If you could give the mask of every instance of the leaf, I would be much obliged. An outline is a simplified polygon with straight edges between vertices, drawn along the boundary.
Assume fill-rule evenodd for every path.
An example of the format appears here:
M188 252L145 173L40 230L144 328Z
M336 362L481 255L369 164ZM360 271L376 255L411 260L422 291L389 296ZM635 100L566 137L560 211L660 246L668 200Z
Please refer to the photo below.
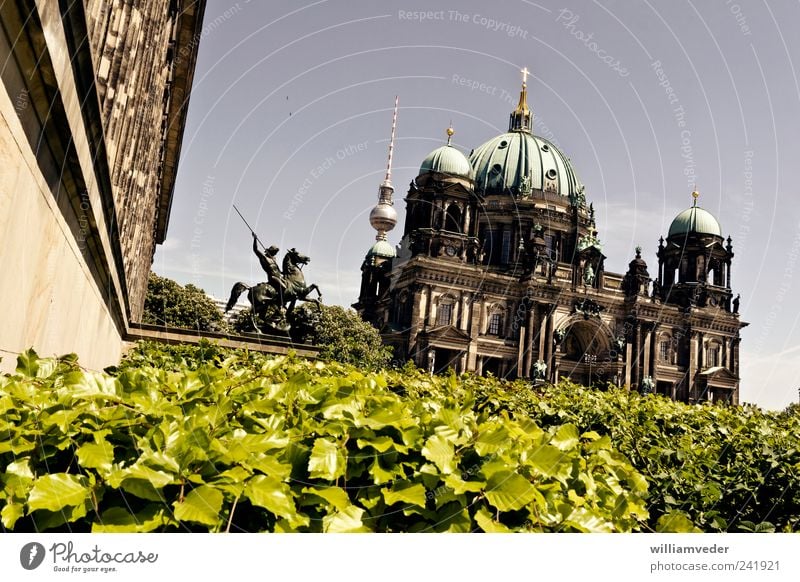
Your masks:
M514 511L522 508L541 496L527 479L511 471L502 471L496 473L488 480L486 488L486 500L494 507L501 511Z
M34 479L34 475L30 467L30 458L26 457L14 462L8 464L6 468L6 474L14 475L26 479Z
M479 527L486 533L512 533L511 529L499 522L494 521L490 513L484 508L480 508L475 514L475 520Z
M486 456L494 453L507 444L509 437L509 433L505 426L498 424L494 424L484 423L478 427L479 434L476 441L475 448L479 455Z
M152 532L164 527L176 523L167 514L163 506L156 505L148 505L141 511L132 515L127 508L117 507L111 507L102 513L98 521L92 524L92 533L143 533Z
M316 438L308 463L308 469L311 477L325 479L333 481L344 474L346 467L345 457L340 446L337 443L325 438Z
M66 507L83 505L90 497L90 490L87 486L88 481L85 477L62 473L41 476L34 483L27 500L29 511L41 509L57 512Z
M418 506L424 508L426 504L426 491L423 485L406 481L397 481L391 489L385 488L381 489L385 501L388 506L398 503L404 503Z
M453 473L456 469L456 464L454 461L455 453L453 444L444 437L440 435L436 434L427 439L426 443L421 452L424 457L434 463L444 474Z
M453 490L455 494L460 495L469 492L477 493L485 489L486 483L482 481L470 481L464 480L456 474L446 475L444 481L445 485Z
M590 533L610 533L614 531L613 525L608 520L601 517L597 513L583 507L576 507L569 515L561 526L571 526L581 532Z
M320 498L328 503L338 510L341 511L345 510L351 503L347 493L342 489L338 487L330 487L320 488L306 487L301 491L305 494L309 494Z
M214 488L209 486L204 485L194 489L184 498L183 502L175 502L174 507L174 512L175 518L181 521L191 521L210 526L216 526L221 521L220 514L224 498L223 493Z
M323 517L323 531L326 533L359 533L372 531L361 522L365 510L353 505L350 505L343 511L338 511L330 515Z
M244 491L245 497L249 499L252 504L266 509L277 516L293 520L297 518L297 513L292 495L289 487L284 483L272 477L257 475L248 481Z
M699 532L687 515L681 511L674 510L669 513L661 516L658 520L657 524L656 531L660 533L686 533Z
M566 424L559 427L554 436L550 441L552 445L563 451L571 450L579 443L580 439L578 430L576 426L572 424Z
M114 458L113 447L110 443L103 441L104 444L92 443L87 443L78 448L76 452L79 464L85 468L92 468L106 471L110 471Z
M533 453L531 453L527 460L533 468L546 477L553 477L561 475L568 474L571 465L565 463L569 458L566 454L554 446L548 445L542 445L536 449Z
M31 348L18 355L17 360L16 372L19 374L29 378L35 378L39 369L39 358L37 353Z
M16 521L24 515L24 505L20 503L13 502L5 504L0 512L0 518L4 527L8 529L13 529Z
M115 467L106 478L109 484L113 487L119 487L123 480L136 479L146 481L151 484L154 488L159 489L171 484L176 483L176 476L160 471L158 471L138 463L129 467L121 468Z

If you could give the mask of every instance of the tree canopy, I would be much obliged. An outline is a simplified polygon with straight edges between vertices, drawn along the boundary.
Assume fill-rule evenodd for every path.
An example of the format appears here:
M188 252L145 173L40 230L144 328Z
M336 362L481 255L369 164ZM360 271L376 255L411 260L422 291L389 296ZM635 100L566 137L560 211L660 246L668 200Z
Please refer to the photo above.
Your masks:
M183 286L168 278L159 276L151 271L148 281L148 287L144 306L143 323L158 325L164 325L203 331L227 331L227 326L221 312L212 299L201 289L191 284Z
M324 305L319 309L311 306L304 306L296 310L292 325L302 341L322 347L319 357L324 360L356 365L363 370L374 370L383 368L388 365L392 357L392 348L383 345L381 336L377 329L363 320L354 310L334 305L330 306Z

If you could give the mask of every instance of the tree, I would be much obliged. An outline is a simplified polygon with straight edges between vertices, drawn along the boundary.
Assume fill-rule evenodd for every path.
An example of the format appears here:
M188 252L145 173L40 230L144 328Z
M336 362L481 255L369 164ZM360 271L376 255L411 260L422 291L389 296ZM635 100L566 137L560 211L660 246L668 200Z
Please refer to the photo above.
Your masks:
M388 366L392 356L392 348L383 345L381 336L377 329L363 320L354 310L336 306L321 305L319 309L314 306L304 305L294 311L290 319L293 330L292 335L301 341L313 344L321 348L319 357L324 360L331 360L354 365L365 370L376 370Z
M220 310L209 296L201 289L191 284L183 286L168 278L159 276L152 272L149 276L144 308L143 323L172 326L200 331L227 331L227 325Z

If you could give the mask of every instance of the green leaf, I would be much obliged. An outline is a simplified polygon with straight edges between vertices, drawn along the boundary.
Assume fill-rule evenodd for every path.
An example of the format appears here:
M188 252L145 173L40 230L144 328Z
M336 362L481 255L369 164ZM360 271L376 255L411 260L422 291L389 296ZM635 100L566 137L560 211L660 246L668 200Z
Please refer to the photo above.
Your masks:
M552 445L563 451L571 450L579 443L580 439L579 432L576 426L571 424L566 424L559 427L554 436L550 441Z
M347 493L342 489L338 487L326 487L322 488L306 487L301 491L305 494L309 494L320 498L330 504L339 511L344 511L351 503Z
M478 454L482 456L486 456L495 453L502 447L506 445L509 438L509 433L505 426L498 424L485 423L478 427L479 434L475 445L475 449Z
M317 438L314 443L308 463L308 469L311 477L325 479L333 481L344 474L346 467L346 460L341 447L337 443L325 438Z
M475 520L479 527L486 533L512 533L511 529L499 522L494 521L490 513L484 508L480 508L475 514Z
M174 503L174 514L177 519L181 521L191 521L210 526L218 525L221 521L220 514L224 498L222 492L212 487L204 485L196 488L189 492L181 503L180 501Z
M445 485L453 490L455 494L460 495L469 492L477 493L481 491L485 488L486 484L484 481L466 481L456 474L446 475L444 481Z
M406 481L397 481L391 489L385 488L381 489L386 505L390 506L396 503L402 503L414 505L425 508L426 503L426 491L423 485Z
M20 503L10 502L3 506L2 510L0 512L0 516L3 526L8 529L13 529L16 521L24 515L24 505Z
M29 512L41 509L57 512L66 507L82 505L89 499L90 490L87 485L88 481L85 477L62 473L58 473L43 476L35 480L27 501Z
M546 477L553 477L569 473L570 466L567 462L569 458L566 453L551 445L542 445L530 454L527 460L535 470Z
M153 532L175 523L168 515L162 506L156 505L148 505L141 511L132 515L127 508L117 507L112 507L102 513L98 521L92 524L92 533L142 533Z
M81 467L99 469L105 471L110 471L114 458L113 445L103 440L104 444L92 443L87 443L78 448L77 453L78 461Z
M522 508L541 496L527 479L511 471L502 471L496 473L488 480L486 488L486 500L494 507L501 511L514 511Z
M19 374L29 378L35 378L39 369L39 358L37 353L31 348L18 355L17 360L16 372Z
M323 531L326 533L357 533L368 532L371 530L361 522L365 510L353 505L351 505L344 510L336 512L330 515L323 517Z
M582 507L579 507L572 510L567 519L563 522L562 526L570 526L581 532L588 533L610 533L614 531L613 525L606 519L604 519L595 512Z
M686 533L699 532L687 515L681 511L674 510L669 513L661 516L658 520L657 524L656 531L660 533Z
M14 475L26 479L34 479L34 475L30 467L30 458L26 457L14 462L8 464L6 468L6 474Z
M265 508L277 516L289 519L295 519L297 514L293 498L289 487L285 484L273 477L257 475L248 481L244 491L245 497L247 497L253 505Z
M436 434L427 439L426 443L421 452L424 457L434 463L444 474L453 473L456 469L456 464L454 461L455 453L453 444L444 437L440 435Z

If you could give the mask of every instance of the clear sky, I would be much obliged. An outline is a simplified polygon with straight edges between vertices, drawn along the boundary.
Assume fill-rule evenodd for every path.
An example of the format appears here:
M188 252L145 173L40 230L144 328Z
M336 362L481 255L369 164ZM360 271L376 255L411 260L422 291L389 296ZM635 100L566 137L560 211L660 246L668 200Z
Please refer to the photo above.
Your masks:
M716 216L735 247L731 286L741 295L741 317L751 325L743 330L741 400L776 409L798 399L800 364L800 53L799 2L666 0L571 2L416 0L389 2L353 0L287 1L209 0L167 239L156 255L153 270L183 283L193 282L219 298L226 297L235 281L254 282L264 277L250 249L251 236L231 207L236 203L265 243L297 249L313 258L303 273L322 288L325 302L348 305L357 300L361 261L375 237L368 220L385 167L394 96L400 99L393 179L400 222L388 238L397 244L405 215L402 199L426 154L446 141L445 130L452 119L455 144L466 153L504 130L519 93L521 67L529 68L529 101L536 118L535 132L554 141L571 159L595 207L608 270L623 273L639 244L653 274L657 272L656 248L674 216L689 206L694 183L702 194L698 203Z

